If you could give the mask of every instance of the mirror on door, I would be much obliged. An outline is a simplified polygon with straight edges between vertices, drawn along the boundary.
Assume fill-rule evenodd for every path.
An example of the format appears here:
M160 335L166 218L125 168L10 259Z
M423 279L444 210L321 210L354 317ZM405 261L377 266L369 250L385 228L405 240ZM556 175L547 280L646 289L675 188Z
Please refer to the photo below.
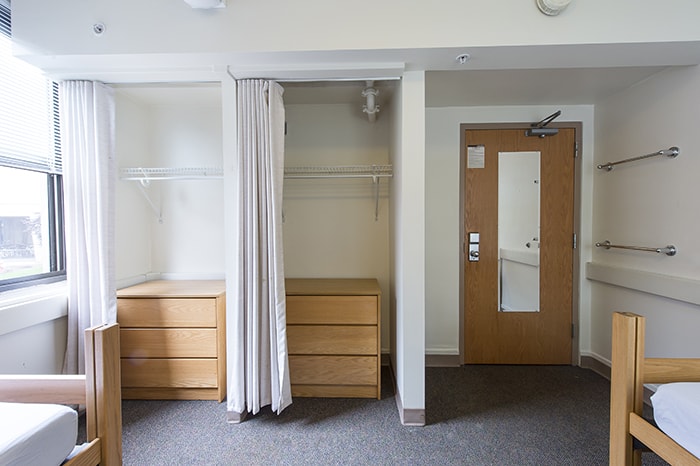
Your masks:
M540 207L540 151L532 152L499 152L498 197L499 303L499 310L503 312L539 312L539 291Z

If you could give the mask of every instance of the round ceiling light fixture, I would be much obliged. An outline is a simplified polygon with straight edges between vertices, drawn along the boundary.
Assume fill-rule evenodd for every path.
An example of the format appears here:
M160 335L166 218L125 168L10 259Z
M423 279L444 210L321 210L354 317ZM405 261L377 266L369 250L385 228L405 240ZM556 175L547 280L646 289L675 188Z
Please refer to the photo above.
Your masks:
M565 10L571 1L572 0L536 0L536 3L541 12L549 16L555 16L559 14L564 10Z

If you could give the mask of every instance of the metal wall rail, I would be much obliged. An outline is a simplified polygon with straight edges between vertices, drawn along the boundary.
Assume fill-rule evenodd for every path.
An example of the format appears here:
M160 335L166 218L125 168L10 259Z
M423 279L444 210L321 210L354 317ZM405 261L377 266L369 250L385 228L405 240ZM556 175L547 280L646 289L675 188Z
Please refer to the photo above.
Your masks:
M610 172L614 167L616 165L625 163L644 159L657 156L665 156L670 158L674 158L679 155L680 149L675 146L665 150L660 150L656 152L615 162L609 162L605 164L601 164L597 165L597 169L604 169Z
M649 252L661 253L665 254L669 256L674 256L677 252L677 248L673 245L668 245L665 247L658 248L634 246L620 245L612 244L610 241L606 240L603 243L599 242L595 243L595 247L602 247L606 249L617 248L633 250Z

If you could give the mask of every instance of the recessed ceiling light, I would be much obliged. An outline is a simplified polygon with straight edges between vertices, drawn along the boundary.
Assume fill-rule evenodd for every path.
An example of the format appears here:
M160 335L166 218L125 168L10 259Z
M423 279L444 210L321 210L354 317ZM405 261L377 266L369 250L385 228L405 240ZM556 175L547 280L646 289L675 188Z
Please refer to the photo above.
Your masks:
M468 61L470 60L470 54L466 53L462 54L461 54L456 57L456 61L460 64L464 64Z

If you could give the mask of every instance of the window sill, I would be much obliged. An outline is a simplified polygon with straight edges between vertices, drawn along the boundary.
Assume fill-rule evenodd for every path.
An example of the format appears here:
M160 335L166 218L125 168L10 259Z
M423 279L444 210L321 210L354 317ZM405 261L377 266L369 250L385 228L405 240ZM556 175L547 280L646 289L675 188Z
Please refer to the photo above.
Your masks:
M0 335L9 333L60 318L67 315L67 286L65 280L55 283L40 285L3 292L0 296Z

